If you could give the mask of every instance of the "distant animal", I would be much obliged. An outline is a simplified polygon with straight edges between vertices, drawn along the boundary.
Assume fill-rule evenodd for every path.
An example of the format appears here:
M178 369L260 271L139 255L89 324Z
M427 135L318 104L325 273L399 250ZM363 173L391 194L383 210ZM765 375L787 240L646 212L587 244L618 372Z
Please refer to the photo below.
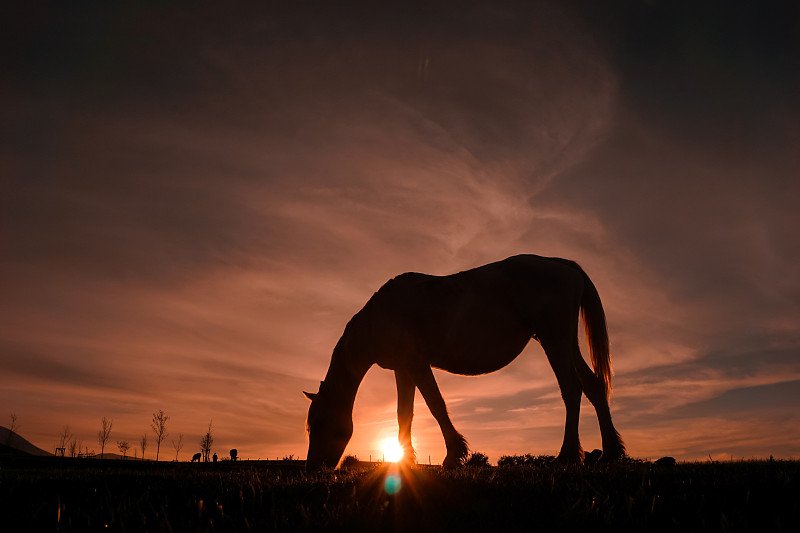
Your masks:
M193 455L192 458L191 462L196 462L194 461L200 462L201 458L201 453L197 453Z
M232 461L236 461L238 457L238 450L236 449L231 449L229 453Z
M395 372L398 400L399 440L404 449L404 461L414 462L411 434L415 388L419 390L442 431L447 451L442 467L462 465L469 451L465 438L454 428L431 368L464 375L479 375L502 369L518 356L532 337L540 343L557 378L566 410L565 435L558 459L563 462L582 462L584 455L578 436L580 400L584 392L596 410L600 427L604 461L615 461L625 456L625 447L611 420L609 403L611 368L606 320L599 294L587 274L573 261L529 255L520 255L445 277L405 272L384 284L349 322L333 351L327 374L317 393L303 392L311 402L306 423L309 436L307 468L336 467L353 433L352 413L357 389L373 363ZM580 354L578 339L579 314L583 319L593 367L589 367Z
M660 458L653 463L658 466L668 467L672 467L676 465L676 461L674 457L669 456L665 456Z

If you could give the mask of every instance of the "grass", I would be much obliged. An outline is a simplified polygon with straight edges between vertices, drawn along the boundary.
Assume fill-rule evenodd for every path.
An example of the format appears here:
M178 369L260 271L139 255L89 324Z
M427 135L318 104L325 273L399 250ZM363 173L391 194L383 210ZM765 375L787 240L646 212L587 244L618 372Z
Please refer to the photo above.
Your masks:
M389 466L364 466L345 471L306 474L299 465L253 462L205 464L95 461L46 458L0 458L0 511L5 531L326 531L590 531L602 530L641 531L797 531L800 524L800 463L789 461L751 461L724 463L681 463L669 468L640 462L598 467L566 467L550 464L527 466L467 468L450 472L424 466L400 473L400 490L393 495L386 492L386 476L393 472Z

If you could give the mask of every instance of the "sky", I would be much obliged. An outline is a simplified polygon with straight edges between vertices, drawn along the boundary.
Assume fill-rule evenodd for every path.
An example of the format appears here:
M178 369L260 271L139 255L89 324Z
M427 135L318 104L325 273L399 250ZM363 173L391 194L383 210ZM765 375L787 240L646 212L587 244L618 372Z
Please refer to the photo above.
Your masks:
M344 325L386 280L405 271L450 274L524 252L577 260L597 285L608 319L614 372L612 414L632 457L689 460L800 456L800 100L800 12L793 2L540 1L532 2L308 2L30 2L4 10L0 121L0 425L9 426L14 412L21 436L51 452L65 424L85 447L100 451L96 436L103 416L113 420L111 443L151 434L146 456L154 455L151 414L161 408L170 416L162 456L183 433L182 460L195 453L210 421L219 456L236 447L241 458L305 457L307 400L300 391L316 391ZM466 377L434 371L456 427L494 463L502 454L557 454L563 434L564 410L556 382L539 345L532 342L510 366L488 376ZM394 375L375 366L367 375L356 398L354 436L345 453L376 459L381 440L396 433ZM420 462L440 462L446 453L440 432L418 393L412 433ZM584 449L601 447L597 421L584 398L580 431Z

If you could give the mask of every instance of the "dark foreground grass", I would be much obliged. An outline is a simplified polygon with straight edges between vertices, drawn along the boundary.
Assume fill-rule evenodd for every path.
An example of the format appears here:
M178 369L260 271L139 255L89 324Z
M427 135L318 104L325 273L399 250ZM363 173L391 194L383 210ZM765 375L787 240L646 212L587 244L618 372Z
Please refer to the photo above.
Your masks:
M363 467L351 471L307 474L298 466L251 463L186 464L7 458L0 460L0 528L4 531L397 531L651 531L800 531L800 463L783 461L678 464L672 467L659 467L646 463L591 467L563 467L556 465L469 469L449 472L423 467L400 473L400 488L394 495L386 492L386 477L393 471L386 467Z

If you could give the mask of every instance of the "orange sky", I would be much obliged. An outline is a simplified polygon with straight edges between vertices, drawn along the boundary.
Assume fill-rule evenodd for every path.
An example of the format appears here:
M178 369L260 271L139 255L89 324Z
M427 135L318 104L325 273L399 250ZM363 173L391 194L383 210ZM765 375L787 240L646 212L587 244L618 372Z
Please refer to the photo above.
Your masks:
M243 458L306 456L304 390L315 391L345 324L383 282L404 270L444 275L524 252L578 260L597 285L608 316L615 372L612 413L633 457L800 457L800 261L798 77L785 50L798 50L796 33L771 3L734 12L619 2L604 14L578 1L568 3L464 3L390 9L363 2L336 9L315 2L269 10L243 1L221 13L213 3L184 8L106 6L90 12L55 6L20 8L17 28L6 37L14 56L3 62L0 220L0 406L17 415L21 435L51 452L65 423L92 450L102 417L113 419L112 440L138 440L158 408L170 414L168 442L183 432L188 459L211 419L219 455L236 446ZM435 373L457 428L494 462L503 454L556 454L562 441L564 412L554 377L539 346L532 343L514 363L497 374L471 378ZM355 435L346 453L378 457L378 441L396 431L394 376L375 367L367 376L356 400ZM445 453L441 434L418 395L413 434L420 461L440 462ZM597 423L585 400L580 430L585 449L600 447Z

